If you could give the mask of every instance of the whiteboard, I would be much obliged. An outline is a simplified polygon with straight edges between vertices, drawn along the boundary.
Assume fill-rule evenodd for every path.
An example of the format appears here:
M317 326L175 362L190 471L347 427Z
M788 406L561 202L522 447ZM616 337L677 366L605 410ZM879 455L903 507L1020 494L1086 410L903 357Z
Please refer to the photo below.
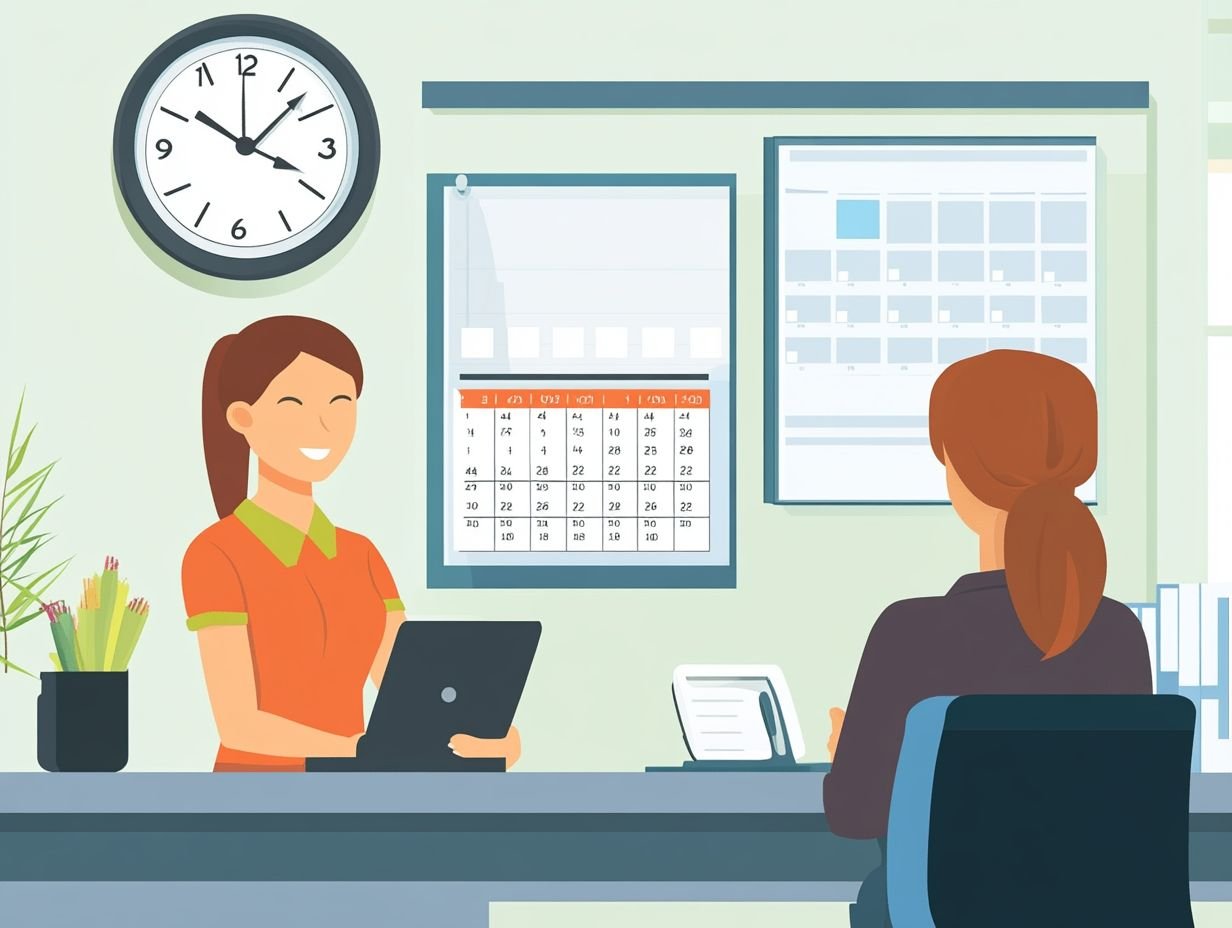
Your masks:
M933 384L948 363L1000 347L1043 352L1074 364L1096 383L1096 151L1094 138L917 138L767 139L767 501L778 503L947 503L944 469L933 455L928 438L928 402ZM1095 477L1079 490L1080 499L1095 502Z
M734 586L733 251L734 178L729 175L432 175L429 188L429 438L429 586Z

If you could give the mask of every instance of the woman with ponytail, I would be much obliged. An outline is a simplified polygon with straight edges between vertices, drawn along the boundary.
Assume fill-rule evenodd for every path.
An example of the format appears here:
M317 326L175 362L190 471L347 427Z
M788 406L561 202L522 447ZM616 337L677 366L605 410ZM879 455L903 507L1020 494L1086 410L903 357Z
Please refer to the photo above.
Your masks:
M367 537L336 528L314 502L314 485L328 478L345 457L354 436L364 370L355 347L342 332L325 322L299 316L265 318L218 340L207 357L202 390L202 432L208 481L219 520L198 535L184 556L182 582L189 629L197 633L209 697L221 741L214 766L215 771L303 771L306 756L352 756L364 727L363 692L366 678L379 687L405 610L387 565ZM463 756L503 756L510 766L520 754L519 734L512 728L506 738L484 740L456 734L450 746ZM251 458L256 458L255 492L248 498Z
M1075 491L1095 473L1097 454L1097 404L1094 390L1083 372L1057 359L1029 352L996 350L955 363L940 374L931 394L929 422L932 451L945 468L948 490L956 514L979 538L979 571L962 576L945 595L897 602L886 609L870 631L846 711L831 709L833 770L823 782L827 823L835 834L855 838L884 838L898 753L909 708L929 696L986 693L1042 694L1151 693L1152 682L1145 636L1131 610L1103 596L1107 556L1100 528ZM886 926L883 877L868 879L851 914L854 925Z

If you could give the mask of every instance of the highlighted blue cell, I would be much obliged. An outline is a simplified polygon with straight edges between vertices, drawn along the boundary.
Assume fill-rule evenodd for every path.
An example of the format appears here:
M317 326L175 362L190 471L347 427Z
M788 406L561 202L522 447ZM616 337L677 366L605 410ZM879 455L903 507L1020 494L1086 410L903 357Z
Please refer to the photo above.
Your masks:
M880 200L838 200L837 205L837 230L836 234L838 239L876 240L880 238Z

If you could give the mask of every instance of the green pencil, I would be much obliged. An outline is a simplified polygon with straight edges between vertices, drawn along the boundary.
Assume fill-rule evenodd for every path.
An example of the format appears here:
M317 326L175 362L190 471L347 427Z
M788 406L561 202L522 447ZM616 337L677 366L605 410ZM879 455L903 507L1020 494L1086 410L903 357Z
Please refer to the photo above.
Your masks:
M94 659L97 665L92 669L103 670L110 669L108 661L109 645L113 623L119 619L123 604L123 597L127 591L126 583L124 592L119 592L120 582L118 576L118 559L108 555L105 559L104 569L99 580L99 593L98 614L94 628Z
M99 608L98 577L83 580L83 591L77 615L77 637L81 670L91 671L100 669L103 656L96 648L97 634L96 630L99 623Z
M60 668L65 671L78 671L80 667L77 659L75 634L72 617L66 604L61 602L45 604L44 609L50 620L52 633Z
M139 638L143 630L149 611L149 603L142 598L136 598L129 602L120 621L114 656L110 669L123 672L127 669Z

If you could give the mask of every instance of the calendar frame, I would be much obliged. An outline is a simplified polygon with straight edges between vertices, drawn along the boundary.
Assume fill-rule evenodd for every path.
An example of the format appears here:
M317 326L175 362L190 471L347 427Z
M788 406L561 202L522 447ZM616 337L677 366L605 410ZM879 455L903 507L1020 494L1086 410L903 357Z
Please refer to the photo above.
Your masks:
M729 378L728 467L729 480L728 563L720 565L447 565L444 560L444 370L444 190L454 187L458 173L427 174L427 274L427 312L426 417L427 431L426 528L427 588L734 588L736 584L736 502L736 174L661 174L515 173L467 174L469 186L496 186L727 187L729 199L729 314L728 337Z
M920 508L953 506L949 498L923 499L872 498L868 499L784 499L780 494L780 422L779 409L781 372L779 302L779 150L789 146L1024 146L1098 146L1096 136L1013 136L981 135L893 136L868 135L794 136L767 136L763 140L763 502L768 505L791 507L901 507ZM1097 151L1094 207L1096 228L1093 250L1096 270L1093 279L1096 284L1093 311L1095 315L1095 389L1101 401L1105 393L1106 368L1102 270L1104 241L1101 214L1104 178ZM1094 473L1094 499L1083 501L1090 509L1097 506L1104 486L1103 464ZM1104 443L1104 416L1099 423L1100 446Z

